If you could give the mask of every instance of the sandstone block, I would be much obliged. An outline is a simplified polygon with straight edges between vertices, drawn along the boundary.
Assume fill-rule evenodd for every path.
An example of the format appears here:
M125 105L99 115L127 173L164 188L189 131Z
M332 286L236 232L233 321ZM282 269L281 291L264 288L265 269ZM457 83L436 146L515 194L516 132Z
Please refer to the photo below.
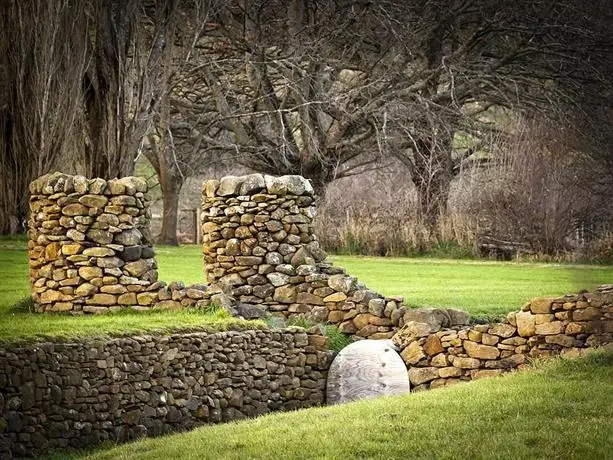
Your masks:
M485 345L495 345L500 341L500 337L486 333L483 333L481 342Z
M315 295L310 293L304 292L299 292L296 297L296 301L297 303L301 303L309 305L324 305L324 303L321 297Z
M59 312L65 312L70 311L74 309L74 305L70 302L55 302L48 310L48 311Z
M429 356L433 356L438 354L444 351L440 338L435 335L431 335L427 337L424 345L424 349L425 353Z
M113 294L123 294L127 292L127 288L124 286L120 284L108 284L110 285L105 285L100 288L100 292L104 293Z
M87 238L90 240L99 244L105 245L111 243L113 240L113 234L105 230L97 229L92 229L87 232Z
M64 244L61 249L62 254L65 255L74 255L80 253L83 248L84 247L80 244Z
M102 268L98 267L83 266L79 268L78 273L80 277L88 281L93 279L98 278L103 276L103 272Z
M462 375L462 371L460 368L456 367L443 367L439 369L439 376L442 378L460 377Z
M55 302L61 299L62 297L61 293L57 291L53 290L48 290L44 292L40 295L40 299L39 303L44 304Z
M379 332L378 327L374 325L369 324L360 329L356 332L356 335L360 337L369 337L378 332Z
M537 335L555 335L563 333L564 329L564 324L560 321L554 321L552 322L545 323L538 325L536 325L535 330Z
M354 334L357 330L356 326L354 325L352 321L345 321L339 325L339 331L346 334Z
M84 195L80 197L78 201L82 204L88 207L99 208L103 208L107 203L109 199L102 195L97 195L87 194L89 195Z
M364 327L370 323L370 321L371 315L367 314L357 314L353 319L353 321L357 328L360 329Z
M525 363L526 358L524 354L515 354L508 357L497 360L493 360L485 363L485 368L491 368L512 369L517 367L520 365Z
M262 263L263 262L263 258L262 257L250 256L238 256L234 258L237 264L237 265L246 266L258 265Z
M296 302L297 292L295 287L290 285L281 286L276 288L272 299L276 302L287 304Z
M284 274L275 272L267 275L265 276L268 280L273 286L277 287L289 284L290 280L290 279L289 275Z
M143 237L142 233L136 228L132 228L123 231L115 235L114 239L116 243L126 246L131 246L140 245L142 241Z
M125 263L123 268L130 276L135 277L139 277L146 273L152 266L152 259L140 259L140 260L132 262Z
M78 203L75 203L64 206L61 211L63 215L67 216L88 215L88 211L89 211L88 207L82 204Z
M152 305L158 301L158 296L156 292L143 292L136 295L139 306L140 305L148 306L146 305Z
M238 187L238 195L250 195L257 192L262 191L266 186L265 180L263 175L259 174L252 174L243 176L243 181ZM228 187L228 191L229 189L232 187Z
M428 336L430 333L430 328L428 324L411 321L412 322L407 323L401 328L397 332L392 339L393 343L400 348L402 348L412 341L418 338Z
M375 316L382 317L384 316L385 303L385 299L374 298L376 299L371 299L368 303L368 308L370 313Z
M328 317L328 321L332 323L338 323L342 321L343 321L344 317L344 312L343 312L339 310L334 310L329 312ZM355 323L355 319L354 317L354 321Z
M90 257L104 257L113 256L115 255L115 251L109 248L105 247L90 247L92 248L87 248L82 251L83 255Z
M553 321L555 317L554 316L553 314L535 314L534 316L536 325L542 324L544 323Z
M490 334L505 338L510 337L516 333L516 328L510 324L500 323L495 323L486 331Z
M544 314L551 313L552 309L552 304L555 298L547 297L540 297L530 300L530 311L535 314Z
M600 310L592 306L582 309L578 309L572 312L572 317L573 321L577 322L582 321L588 321L600 318Z
M412 385L419 385L430 381L439 378L439 369L435 367L427 367L421 368L411 367L408 372L409 379Z
M119 268L123 266L124 265L124 261L118 257L99 257L96 261L97 266L101 267L102 268Z
M181 309L182 307L180 302L172 300L163 300L165 301L160 301L154 304L153 308L155 309L170 310L174 310Z
M337 274L335 275L331 275L328 280L328 286L336 291L341 292L347 294L354 290L357 285L357 279L343 274Z
M445 367L449 365L450 364L445 353L440 353L431 358L431 364L432 366L441 367ZM452 368L455 369L457 368Z
M517 328L519 335L523 337L529 337L533 336L536 332L536 324L534 316L529 312L518 312L515 317L516 318Z
M423 352L422 348L417 341L415 341L410 343L401 351L400 355L405 363L412 365L416 364L423 359L426 358L426 354Z
M109 294L97 293L92 296L86 300L86 305L105 305L109 306L117 304L117 298L115 295Z
M129 292L118 296L117 303L120 305L134 305L138 303L136 293L132 292Z
M89 283L84 283L79 286L75 289L75 294L80 297L88 297L92 295L98 291L97 287Z
M563 334L558 334L556 335L549 335L545 337L546 343L552 344L556 344L568 348L576 346L576 339L570 336Z
M325 302L341 302L346 300L348 296L344 293L340 292L336 292L327 296L322 300Z
M458 368L465 369L475 369L480 367L481 363L479 359L468 357L457 357L457 355L453 361L453 366Z
M498 348L491 346L479 344L468 340L465 340L463 343L464 348L469 357L483 359L487 360L494 359L498 358L500 354Z
M482 332L476 330L472 330L472 329L468 331L468 339L474 342L481 342L481 341L483 334Z
M68 238L72 240L77 242L81 242L85 240L86 238L86 234L75 229L69 229L66 234Z

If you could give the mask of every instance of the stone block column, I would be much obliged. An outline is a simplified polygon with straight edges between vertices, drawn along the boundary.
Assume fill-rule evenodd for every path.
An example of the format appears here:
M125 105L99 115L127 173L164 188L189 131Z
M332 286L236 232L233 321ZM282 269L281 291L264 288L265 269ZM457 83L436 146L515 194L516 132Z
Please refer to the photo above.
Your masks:
M137 305L137 293L144 292L157 281L157 270L149 228L150 215L146 181L135 176L112 180L94 179L55 173L38 178L30 184L29 255L30 282L32 294L40 312L56 312L99 313L124 306Z
M301 176L285 176L277 177L254 174L240 177L228 176L222 179L205 181L203 188L203 252L208 282L218 285L244 303L267 305L276 305L278 309L287 309L287 305L294 302L297 294L296 284L305 283L305 277L316 272L316 264L324 260L326 255L320 248L313 231L313 219L315 215L314 192L310 182Z

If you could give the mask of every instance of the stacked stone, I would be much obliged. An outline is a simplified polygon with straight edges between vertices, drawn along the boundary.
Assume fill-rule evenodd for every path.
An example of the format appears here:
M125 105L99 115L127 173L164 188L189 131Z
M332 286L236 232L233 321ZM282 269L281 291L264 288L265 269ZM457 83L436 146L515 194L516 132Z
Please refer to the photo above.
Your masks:
M40 312L104 313L126 307L137 309L162 308L177 308L194 305L199 301L208 300L211 294L198 285L187 288L179 283L166 284L157 281L157 269L149 228L150 215L146 181L135 176L112 180L94 179L55 173L38 178L30 184L29 252L30 281L32 294Z
M189 429L202 424L241 419L280 410L288 410L319 405L324 401L327 372L331 359L326 336L306 333L300 327L281 330L260 330L178 334L167 336L139 336L101 340L89 339L0 346L0 458L40 455L51 449L92 445L107 440L113 442Z
M328 322L338 325L342 332L370 338L390 338L403 318L397 311L403 302L401 298L385 297L370 291L340 269L325 262L326 255L320 248L313 231L313 221L315 210L313 189L309 181L300 176L288 176L276 177L253 174L240 177L230 176L217 180L205 181L203 188L203 251L208 281L232 295L241 303L257 305L274 314L289 317L305 316L317 322Z
M519 312L511 312L503 323L447 328L442 329L434 312L415 310L405 319L410 319L392 339L409 369L408 374L414 390L433 388L455 384L462 381L495 376L524 367L528 357L547 357L560 354L574 356L579 355L587 348L613 345L613 285L606 285L594 292L556 298L535 298Z

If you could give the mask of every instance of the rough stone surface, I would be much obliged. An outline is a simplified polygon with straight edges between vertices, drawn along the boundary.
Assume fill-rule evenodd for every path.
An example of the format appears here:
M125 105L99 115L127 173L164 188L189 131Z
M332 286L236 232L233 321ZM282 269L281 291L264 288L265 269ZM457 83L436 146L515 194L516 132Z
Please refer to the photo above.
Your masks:
M115 443L146 436L155 436L193 428L200 425L241 419L275 411L284 411L320 405L324 402L327 372L331 361L331 354L324 349L326 337L308 334L299 328L289 328L284 330L230 331L210 334L202 332L164 336L146 335L103 340L98 339L62 341L0 347L0 458L39 456L50 450L72 446L84 447L105 441Z
M202 227L203 255L208 282L212 285L219 285L240 304L253 305L286 318L305 318L312 321L329 321L345 333L374 338L389 337L402 325L402 300L387 298L369 290L343 269L325 261L326 255L321 249L313 231L315 212L313 188L307 180L299 176L287 176L277 177L255 174L241 177L230 176L217 181L208 181L203 185L202 204ZM456 316L464 321L461 311Z
M172 306L198 308L195 301L202 307L209 304L210 294L202 285L187 291L174 283L158 285L157 267L149 235L149 197L144 179L130 177L107 181L54 173L31 182L30 217L28 223L31 292L39 312L62 312L98 314L122 308L146 309ZM62 184L61 192L56 191L58 184Z
M411 321L396 332L392 340L408 368L412 383L419 390L439 387L475 379L498 376L524 367L529 357L545 357L559 355L578 356L587 348L597 346L613 346L613 294L613 287L602 286L596 291L558 299L550 298L539 298L532 301L521 311L507 315L506 320L500 323L469 326L459 325L448 328L441 326L431 332L432 325L444 314L438 315L430 309L425 309L407 317L428 320L430 324ZM434 369L439 369L436 377Z

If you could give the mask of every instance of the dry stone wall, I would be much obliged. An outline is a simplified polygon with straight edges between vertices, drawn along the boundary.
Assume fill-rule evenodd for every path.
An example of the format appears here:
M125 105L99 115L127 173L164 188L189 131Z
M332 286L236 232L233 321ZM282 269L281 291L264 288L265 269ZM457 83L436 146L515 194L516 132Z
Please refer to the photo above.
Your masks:
M180 282L166 283L159 281L149 225L150 214L146 180L134 176L111 180L95 179L55 173L38 178L30 184L29 251L30 285L39 312L101 313L126 308L145 310L152 308L177 308L209 305L211 297L220 294L202 285L186 286Z
M209 283L219 287L242 303L256 305L274 314L290 318L304 316L316 322L327 322L337 325L342 332L372 339L390 338L403 323L403 316L407 310L401 297L386 297L369 290L354 277L347 275L343 269L325 261L326 255L321 249L313 231L313 219L315 215L315 198L311 184L302 176L286 176L276 177L254 174L245 176L229 176L222 179L206 181L203 186L202 228L204 261ZM451 316L447 325L468 323L468 316L461 311Z
M580 355L585 349L604 346L613 346L613 285L606 285L593 292L554 298L535 298L520 311L510 313L503 323L447 328L442 328L434 312L421 309L411 311L407 317L408 321L392 339L407 366L409 378L414 390L442 387L474 379L497 376L509 371L525 367L529 359L535 357L548 357L560 354L574 356Z
M241 419L275 411L314 406L323 403L327 372L331 359L326 337L306 333L300 327L282 330L261 330L179 334L168 336L138 336L103 340L59 341L24 345L0 345L0 459L41 454L51 449L92 445L106 440L119 441L188 429L202 424Z

